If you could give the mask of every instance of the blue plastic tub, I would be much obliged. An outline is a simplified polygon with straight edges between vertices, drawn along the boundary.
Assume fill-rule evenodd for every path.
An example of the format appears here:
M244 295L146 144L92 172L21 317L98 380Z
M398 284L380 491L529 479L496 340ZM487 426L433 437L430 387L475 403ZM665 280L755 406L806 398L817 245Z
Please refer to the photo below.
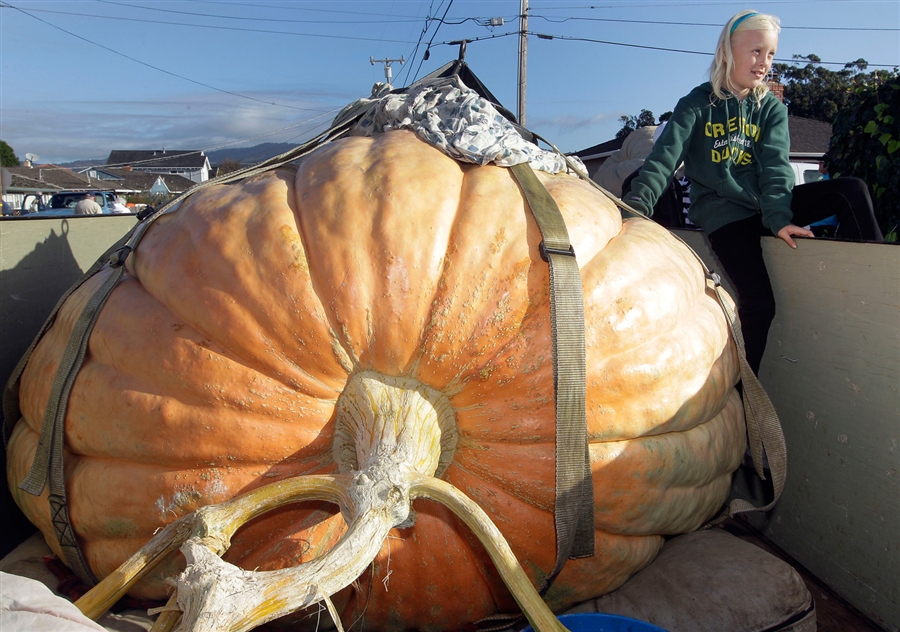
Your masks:
M557 619L571 632L667 632L658 626L631 618L618 615L599 613L560 614ZM533 628L529 626L521 632L534 632Z

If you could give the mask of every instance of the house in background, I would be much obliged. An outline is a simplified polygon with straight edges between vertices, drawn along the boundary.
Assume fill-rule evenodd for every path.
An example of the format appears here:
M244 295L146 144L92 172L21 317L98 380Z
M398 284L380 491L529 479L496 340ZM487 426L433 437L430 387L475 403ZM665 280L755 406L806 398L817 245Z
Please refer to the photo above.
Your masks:
M172 193L172 192L167 185L162 176L158 176L150 189L150 193L156 195L168 195Z
M196 182L182 176L169 174L163 175L136 171L129 168L97 167L90 167L79 172L85 175L89 175L95 183L101 183L101 188L111 188L121 195L127 195L144 193L168 195L173 194L180 194L194 186Z
M590 178L594 179L601 165L615 152L620 150L626 138L617 138L568 154L580 158L586 168Z
M102 186L96 180L92 183L84 176L66 168L50 164L32 165L30 161L25 161L25 166L13 167L4 167L11 174L11 183L6 188L3 199L12 209L20 209L26 195L35 194L45 197L61 190L95 188L107 189L111 187Z
M105 191L113 191L119 196L160 193L165 195L179 194L193 187L197 183L178 175L160 175L123 169L100 167L91 167L78 171L50 164L34 165L26 162L26 166L4 168L10 173L11 181L2 198L12 208L17 210L21 209L26 196L39 195L46 202L53 193L65 190L76 190L95 189Z
M790 137L790 157L792 161L817 163L829 149L832 133L832 124L821 121L793 116L789 116L788 121Z
M203 151L170 151L163 150L112 150L103 169L108 170L112 168L128 168L133 171L161 175L177 175L198 183L204 182L210 178L210 164L208 158Z

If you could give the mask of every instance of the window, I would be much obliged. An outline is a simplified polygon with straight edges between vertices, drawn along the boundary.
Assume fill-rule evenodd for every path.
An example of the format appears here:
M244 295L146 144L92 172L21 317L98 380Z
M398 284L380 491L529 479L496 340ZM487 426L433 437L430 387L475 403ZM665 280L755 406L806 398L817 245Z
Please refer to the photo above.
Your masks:
M818 181L823 179L823 174L818 171L818 167L814 169L806 169L802 171L803 179L803 183L809 183Z

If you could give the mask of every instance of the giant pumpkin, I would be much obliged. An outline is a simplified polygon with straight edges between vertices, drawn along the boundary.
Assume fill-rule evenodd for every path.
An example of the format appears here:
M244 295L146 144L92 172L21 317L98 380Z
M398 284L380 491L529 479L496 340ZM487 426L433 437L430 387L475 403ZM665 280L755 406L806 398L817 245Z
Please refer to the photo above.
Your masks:
M403 130L368 138L345 138L318 149L297 167L284 168L234 184L212 186L190 196L177 211L157 219L127 263L127 272L99 316L72 392L65 424L65 467L71 521L86 558L98 578L107 575L162 527L180 516L282 478L350 470L364 459L353 435L373 435L366 406L379 406L367 383L401 393L420 392L442 432L421 448L432 472L465 492L491 516L536 584L555 560L554 505L555 419L547 265L538 252L540 233L516 182L506 168L460 164ZM587 422L595 500L595 556L569 562L546 597L555 611L614 589L655 557L665 535L696 530L722 506L745 445L743 413L735 390L737 356L723 315L691 251L650 220L627 220L601 193L574 176L538 174L566 219L583 279L587 359ZM363 621L367 630L453 630L496 612L515 611L514 603L480 545L449 510L431 501L417 500L412 523L393 530L368 570L333 599L346 625ZM24 369L20 392L22 415L10 442L8 479L17 502L58 552L46 499L16 489L31 467L55 369L83 304L110 271L102 270L70 297ZM286 506L256 519L235 533L225 559L246 569L276 569L308 561L333 545L347 527L336 506L320 502ZM185 565L175 554L134 589L139 596L162 599L169 588L163 581Z

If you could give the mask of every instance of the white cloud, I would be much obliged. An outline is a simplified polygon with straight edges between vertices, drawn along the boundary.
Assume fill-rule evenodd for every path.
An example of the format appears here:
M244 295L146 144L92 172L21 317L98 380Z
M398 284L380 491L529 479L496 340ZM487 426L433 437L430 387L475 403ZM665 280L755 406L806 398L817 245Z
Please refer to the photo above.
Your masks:
M37 154L42 162L64 162L83 159L105 159L112 149L193 149L210 150L223 145L249 146L262 142L293 142L302 140L327 127L337 111L353 99L352 95L324 94L304 95L275 93L253 96L263 102L250 101L223 94L195 94L136 102L120 99L68 103L4 109L0 137L13 147L20 159L27 153Z

